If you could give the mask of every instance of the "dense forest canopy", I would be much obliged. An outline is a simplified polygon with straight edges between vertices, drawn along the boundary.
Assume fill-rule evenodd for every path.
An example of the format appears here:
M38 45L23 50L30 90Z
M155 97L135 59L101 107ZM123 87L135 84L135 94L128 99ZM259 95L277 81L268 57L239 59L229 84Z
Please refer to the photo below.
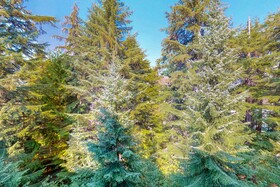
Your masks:
M53 36L64 43L50 53L46 52L48 41L40 43L37 38L46 32L41 27L45 24L56 25L57 19L51 16L34 15L24 7L24 0L0 0L0 186L6 187L27 186L53 186L134 187L240 187L250 186L267 187L280 187L280 11L270 14L264 22L249 20L246 27L232 28L230 19L225 15L226 6L219 0L179 0L167 14L168 27L163 30L168 34L162 43L162 57L158 59L156 67L151 67L144 50L139 45L136 34L132 32L130 16L133 12L120 0L100 0L89 9L87 20L80 19L78 5L74 3L72 13L66 17L63 25L64 36Z

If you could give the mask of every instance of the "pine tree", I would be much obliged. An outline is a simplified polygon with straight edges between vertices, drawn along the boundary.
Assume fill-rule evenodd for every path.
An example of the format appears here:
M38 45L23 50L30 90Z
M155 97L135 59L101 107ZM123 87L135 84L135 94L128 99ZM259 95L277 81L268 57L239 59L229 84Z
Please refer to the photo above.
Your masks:
M234 66L237 61L237 57L233 49L229 48L228 43L231 36L231 32L229 28L229 20L224 16L223 9L219 3L211 2L209 10L207 14L208 25L204 28L204 34L199 36L196 42L191 45L198 56L197 60L189 60L193 67L184 75L187 78L181 91L185 94L183 98L185 109L185 116L188 132L191 138L191 149L187 161L184 161L182 167L183 175L177 179L180 185L199 186L246 186L246 181L242 181L238 176L246 176L246 180L252 176L250 168L242 164L242 159L238 158L237 153L244 151L241 147L245 147L245 142L250 140L250 136L245 130L245 125L241 122L243 114L239 107L244 97L242 93L236 94L233 91L239 86L239 82L241 70Z

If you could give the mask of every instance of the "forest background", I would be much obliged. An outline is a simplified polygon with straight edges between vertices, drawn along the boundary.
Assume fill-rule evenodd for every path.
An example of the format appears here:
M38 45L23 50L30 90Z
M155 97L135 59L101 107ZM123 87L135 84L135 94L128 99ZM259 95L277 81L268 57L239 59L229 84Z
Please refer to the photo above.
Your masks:
M102 187L145 186L193 186L197 187L222 186L279 186L280 166L280 54L280 17L279 10L269 14L262 22L257 19L248 20L247 24L238 28L232 27L231 21L225 14L226 7L220 0L182 0L174 3L166 15L168 26L162 30L168 35L162 40L161 55L152 68L132 29L130 17L132 13L125 3L119 0L102 0L92 4L85 19L81 19L78 5L74 3L72 11L64 20L62 24L63 35L54 35L53 38L62 42L55 49L47 51L48 41L42 41L37 38L46 32L43 25L56 26L58 19L49 15L41 16L28 11L23 0L0 0L0 7L0 144L1 149L0 170L0 186L98 186Z

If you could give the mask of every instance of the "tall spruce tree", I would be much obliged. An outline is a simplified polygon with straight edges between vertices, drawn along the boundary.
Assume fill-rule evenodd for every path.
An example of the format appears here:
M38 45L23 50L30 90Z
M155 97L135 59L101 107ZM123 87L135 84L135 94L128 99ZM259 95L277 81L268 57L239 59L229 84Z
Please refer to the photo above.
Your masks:
M114 0L107 0L103 1L99 1L97 4L93 4L91 9L89 11L88 20L82 28L82 33L80 37L78 37L79 42L77 54L78 52L79 54L74 56L76 60L74 64L75 72L76 73L79 87L79 96L81 100L85 103L92 102L90 94L93 92L97 92L102 86L96 78L101 74L107 71L108 67L108 63L110 63L112 59L112 56L117 55L121 58L120 50L122 45L121 43L125 38L126 34L130 31L130 27L126 26L131 22L127 18L130 14L125 6L122 2Z
M96 67L106 68L106 62L111 59L112 53L116 52L120 56L120 50L122 47L121 43L125 38L126 34L128 34L131 29L128 25L130 22L127 17L131 14L126 6L119 0L105 0L100 2L97 4L93 4L89 12L88 20L86 24L84 32L84 36L82 37L84 54L85 58L93 63L97 63L101 60L106 60Z
M135 121L135 130L140 128L142 133L140 139L143 143L144 151L148 157L153 154L159 145L157 142L161 141L158 135L161 133L161 118L157 113L159 109L155 101L158 93L157 80L156 72L149 67L149 63L145 58L145 54L140 48L136 40L135 36L128 36L131 29L128 25L130 22L127 18L130 14L127 7L120 1L106 1L102 1L98 4L94 4L89 12L89 19L82 30L82 36L79 38L80 42L80 51L79 55L73 55L77 58L74 69L77 74L79 98L81 102L87 103L88 109L85 113L89 113L89 107L97 108L98 104L96 102L96 95L103 86L99 78L101 74L106 72L113 56L116 56L123 60L124 67L122 73L126 79L130 79L130 86L129 90L134 92L135 97L131 101L130 105L131 111L131 115ZM91 114L85 116L90 121L94 121ZM149 148L151 146L154 148Z
M252 175L250 168L243 165L242 160L237 156L238 152L242 152L246 141L250 141L250 137L245 128L246 126L241 122L243 114L239 107L244 99L243 93L235 94L234 89L239 86L239 82L241 70L236 68L237 56L233 49L229 48L228 43L231 36L231 31L229 28L229 19L224 16L224 8L218 3L214 1L210 5L207 14L207 21L208 25L204 28L204 34L199 35L197 40L192 45L193 49L199 57L195 60L189 60L193 67L184 75L187 79L181 91L184 93L184 99L186 121L188 132L191 138L191 149L187 161L182 161L182 168L183 174L177 178L178 186L231 186L247 186L246 182ZM242 181L238 176L242 176L246 175L246 180Z
M17 108L17 106L21 105L24 92L20 92L18 88L25 84L24 78L23 74L19 73L21 69L27 66L32 60L45 56L44 50L47 44L37 42L37 37L44 32L41 27L41 24L48 23L52 24L56 21L54 17L34 15L29 12L24 6L24 0L16 0L12 1L8 0L1 0L0 5L1 9L0 14L0 54L1 52L0 63L0 103L1 141L5 140L5 146L15 145L19 146L23 146L19 140L20 139L15 138L16 130L23 128L17 123L6 123L5 121L9 115L9 120L14 122L27 117L24 108ZM15 147L9 147L9 152ZM19 109L17 112L15 108ZM9 131L10 133L4 134Z
M65 43L62 46L58 46L58 49L62 49L69 57L73 63L71 65L72 76L71 82L69 82L73 95L76 99L72 100L67 107L70 116L75 119L75 123L71 126L69 138L68 143L68 148L64 156L66 161L63 165L69 171L74 172L78 170L87 169L91 169L95 168L96 164L93 160L92 157L87 148L86 143L88 140L92 139L92 127L87 125L91 119L87 114L89 111L89 107L88 94L86 89L80 89L86 87L92 84L93 80L87 82L88 77L90 70L93 70L93 64L84 59L83 58L83 54L82 43L81 39L84 33L83 31L84 29L85 23L79 16L79 6L75 3L72 11L69 16L65 16L65 21L62 25L63 29L62 30L65 35L61 36L58 35L52 36Z

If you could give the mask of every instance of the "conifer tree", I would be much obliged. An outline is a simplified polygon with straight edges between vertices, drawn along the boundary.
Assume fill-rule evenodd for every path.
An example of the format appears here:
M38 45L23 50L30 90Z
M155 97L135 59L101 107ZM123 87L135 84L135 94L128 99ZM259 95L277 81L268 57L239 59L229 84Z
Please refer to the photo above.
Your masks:
M232 92L239 86L239 82L241 70L234 66L237 61L237 56L233 49L229 48L228 43L231 33L229 29L229 19L224 16L223 9L219 3L211 2L207 18L208 25L204 28L204 34L199 36L197 40L192 46L199 58L195 60L189 60L193 66L188 71L185 76L187 78L181 91L184 91L184 100L186 120L188 132L191 136L191 149L187 161L183 162L182 169L184 175L178 178L178 185L201 186L246 186L246 181L239 180L238 176L245 175L248 180L252 175L250 168L242 164L242 159L238 158L237 153L242 151L246 141L250 141L250 136L245 130L245 126L241 121L244 113L238 108L244 98L242 92L237 95Z
M256 172L256 176L254 176L254 181L257 185L262 186L278 184L279 172L277 168L279 165L279 160L277 156L279 152L279 146L277 142L279 142L279 104L277 103L279 99L278 89L279 77L278 69L279 61L279 49L277 45L279 46L279 42L277 38L277 32L279 32L275 23L279 21L279 13L271 14L264 24L256 23L250 28L251 32L249 33L245 31L242 32L234 39L240 47L239 48L241 54L246 54L240 56L246 71L245 72L243 89L248 89L250 95L246 98L247 104L247 110L245 120L256 136L252 141L250 145L254 150L248 155L243 155ZM247 34L246 40L244 39Z
M72 54L72 56L77 55L79 51L79 39L80 39L82 35L82 31L83 21L79 16L79 8L75 2L72 12L69 16L65 16L65 21L62 25L63 29L62 30L65 35L66 33L66 36L61 36L55 35L54 38L56 38L61 41L63 41L66 43L62 46L60 46L57 48L65 49L67 54Z
M175 4L172 8L171 12L167 14L169 25L165 30L169 36L163 40L162 58L158 60L157 68L162 76L162 80L165 79L169 82L164 86L161 92L162 103L161 104L162 113L164 114L164 123L168 124L165 129L166 133L168 130L169 138L169 143L165 145L167 150L173 150L161 154L165 154L164 162L170 163L173 167L167 167L165 170L170 172L170 168L174 168L171 170L176 170L177 163L171 157L174 155L181 157L182 156L182 150L186 149L187 140L184 138L186 130L184 119L184 110L186 109L184 105L184 92L181 91L186 83L183 81L187 78L186 73L192 66L189 60L195 60L199 58L195 51L193 50L192 45L199 35L203 35L205 26L207 25L207 18L206 14L209 8L209 3L212 1L206 0L183 0ZM163 166L167 164L163 164Z
M93 5L89 12L88 20L85 27L84 34L82 38L82 45L84 52L84 58L92 63L96 64L98 68L102 69L106 68L106 63L110 60L113 53L120 55L121 43L125 37L131 29L128 25L131 21L127 19L130 13L127 7L119 0L105 0ZM96 63L101 63L101 60L105 60L99 65Z
M86 141L92 139L91 131L93 130L96 119L96 115L91 109L95 109L99 106L96 100L100 90L103 86L100 80L100 76L108 71L108 65L111 61L112 56L118 55L121 59L121 50L122 42L130 29L127 25L130 21L126 18L131 14L122 2L114 0L104 0L92 5L92 7L89 12L88 21L83 24L79 24L80 20L78 17L78 10L76 6L70 16L65 19L69 20L65 23L70 26L63 29L68 31L65 47L74 59L73 70L76 79L73 85L75 87L74 91L77 96L78 101L71 104L72 107L76 108L76 114L72 114L77 120L77 124L72 131L70 142L72 146L79 145L79 150L75 150L73 146L69 152L70 154L76 154L81 156L76 157L78 160L73 155L70 159L73 166L76 165L74 160L75 160L85 166L84 159L88 160L89 156L86 152L82 145ZM82 155L88 155L86 158ZM75 33L75 37L71 35ZM69 167L73 170L72 166Z
M98 139L98 143L96 144L90 145L90 150L95 153L95 158L100 164L100 169L96 173L96 182L95 186L135 186L141 183L141 174L139 171L140 168L133 168L141 166L136 161L140 162L138 157L130 148L134 145L131 139L131 136L127 135L127 129L122 126L118 121L116 117L112 116L107 112L103 110L103 115L100 120L102 129L99 130Z
M56 172L62 169L61 165L64 161L63 157L68 146L67 143L69 136L68 127L74 122L67 114L67 105L75 99L67 85L71 78L69 59L59 56L46 61L38 61L23 68L24 75L20 75L26 83L17 88L17 96L1 109L1 136L9 146L8 151L14 158L22 160L21 167L27 170L37 177L29 176L31 183L37 182L36 178L42 174L47 175L52 175Z
M91 96L88 96L93 92L97 92L102 86L96 78L108 70L108 64L111 60L112 56L118 55L121 59L120 50L121 43L130 29L127 25L130 21L126 19L130 14L122 2L114 0L104 0L106 1L101 1L97 4L93 4L91 9L89 11L88 20L82 28L82 33L81 37L78 37L79 42L77 46L77 51L76 51L74 67L79 89L77 94L79 95L80 101L86 105L90 105L89 103L93 102ZM85 106L85 113L89 112L89 108Z
M120 75L121 65L112 63L110 66L109 71L104 80L101 94L98 101L101 111L99 118L97 141L97 143L89 144L89 149L94 153L94 157L99 164L99 168L95 173L92 185L99 186L154 186L158 186L160 181L160 173L153 167L154 171L149 171L152 167L146 163L135 153L135 144L131 135L129 135L131 126L127 111L128 102L131 97L129 91L127 91L128 82Z
M124 48L124 67L122 71L125 77L129 82L129 89L134 96L130 104L131 112L131 116L135 123L134 128L135 132L141 132L138 134L141 143L140 146L144 148L143 152L147 157L151 156L157 152L157 149L160 149L160 143L164 141L163 136L162 117L160 113L158 95L159 97L159 86L157 85L158 77L155 70L150 67L149 62L145 59L146 57L144 53L139 46L136 39L136 36L130 36L123 42Z
M6 74L10 74L15 72L19 70L24 63L23 55L30 58L35 56L39 56L44 53L44 49L46 45L46 43L41 44L37 42L37 38L40 33L42 33L42 30L37 28L35 24L51 23L52 24L56 21L55 18L48 16L43 16L33 15L28 11L25 8L23 4L24 0L1 0L0 3L1 9L0 16L0 20L1 30L0 28L1 46L0 51L1 55L0 74L0 78L3 78Z
M88 169L90 170L96 167L96 163L93 161L92 156L87 149L86 142L90 140L92 136L91 131L93 127L88 126L89 122L91 119L87 114L89 111L89 106L88 95L86 87L88 87L92 84L93 80L87 77L90 73L89 71L93 69L93 64L83 59L83 52L84 50L81 43L82 43L81 39L84 33L83 31L85 24L83 20L79 16L79 8L75 2L72 11L70 15L65 17L65 21L62 25L63 29L62 30L65 36L56 35L53 37L64 42L64 45L58 47L59 49L63 49L67 55L71 57L72 65L71 63L72 78L70 83L73 96L77 99L72 100L67 107L70 116L75 119L75 123L71 127L68 143L68 148L64 156L66 161L63 165L69 171L74 172L80 170ZM87 81L88 78L92 81Z
M39 34L43 32L43 30L37 28L35 24L40 24L49 23L53 24L55 22L55 18L47 16L43 16L33 15L27 10L25 8L23 4L24 0L1 0L0 5L1 9L0 14L0 69L0 108L14 96L11 91L15 89L17 79L16 75L12 76L11 75L19 71L21 67L27 63L26 59L36 57L44 54L44 47L46 46L46 42L42 44L37 42L37 38ZM10 75L9 77L6 76Z
M24 1L22 0L16 0L12 1L8 0L1 0L0 5L1 9L0 14L0 23L1 27L0 32L0 51L1 55L0 60L1 61L0 66L0 99L1 107L0 105L1 136L1 140L5 139L5 146L15 145L9 148L9 153L12 154L11 150L23 146L14 135L18 129L22 128L18 123L21 119L25 119L29 116L24 108L17 107L22 104L22 100L21 100L26 92L20 91L18 88L26 84L23 74L19 73L21 69L26 67L34 59L46 56L44 50L47 44L45 43L38 43L37 40L38 35L44 33L41 27L39 28L36 26L46 23L52 24L56 21L54 17L34 15L29 12L23 5ZM6 123L7 117L11 120L10 123ZM19 135L23 137L23 134Z
M95 94L98 94L103 86L99 78L101 74L106 73L113 55L123 60L124 67L122 73L126 79L130 79L130 86L129 90L135 94L135 98L131 100L129 107L132 109L131 114L135 120L135 130L140 128L142 133L141 141L143 141L144 149L148 156L155 152L155 148L159 146L156 142L161 139L157 137L156 133L161 134L161 117L157 114L158 108L154 100L158 93L156 83L157 79L156 72L149 67L149 62L145 59L145 55L138 45L135 37L128 35L131 29L128 25L130 22L127 18L130 14L127 7L120 1L115 1L101 1L100 4L94 4L89 13L89 20L87 21L83 30L80 44L81 52L79 55L75 55L77 58L74 71L77 72L79 98L83 103L87 103L88 109L97 107ZM90 121L94 121L91 115L84 115ZM152 145L154 148L147 148ZM150 136L145 137L146 133ZM88 110L84 113L90 113Z
M207 24L206 14L210 0L181 0L173 6L171 12L167 14L167 16L169 23L169 27L164 30L168 33L168 37L163 41L162 58L158 60L158 66L162 68L167 75L175 71L183 70L187 68L187 64L186 63L189 58L196 58L195 52L188 47L189 44L194 41L196 37L204 32L203 29Z

